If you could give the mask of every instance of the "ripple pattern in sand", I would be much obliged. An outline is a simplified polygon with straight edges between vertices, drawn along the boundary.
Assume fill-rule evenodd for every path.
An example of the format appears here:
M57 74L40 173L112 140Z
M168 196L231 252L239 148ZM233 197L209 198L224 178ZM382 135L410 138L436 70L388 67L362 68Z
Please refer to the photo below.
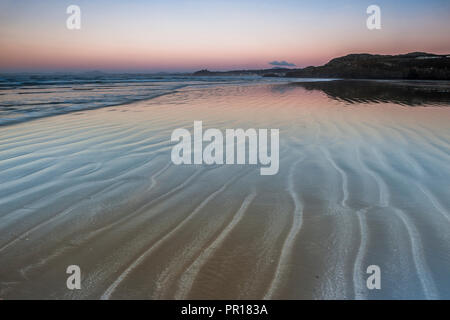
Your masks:
M321 299L425 299L450 298L450 196L448 186L450 171L448 166L450 138L448 108L410 108L379 101L376 105L332 100L320 92L269 85L230 86L180 91L174 94L111 109L91 110L81 114L67 114L0 128L0 298L93 299L152 298ZM205 128L280 128L280 172L274 176L260 176L256 166L175 166L170 161L171 144L169 140L172 130L179 127L191 128L194 120L203 120ZM72 292L65 288L67 265L79 264L83 272L82 290ZM382 271L382 291L371 291L365 286L367 265L379 265Z

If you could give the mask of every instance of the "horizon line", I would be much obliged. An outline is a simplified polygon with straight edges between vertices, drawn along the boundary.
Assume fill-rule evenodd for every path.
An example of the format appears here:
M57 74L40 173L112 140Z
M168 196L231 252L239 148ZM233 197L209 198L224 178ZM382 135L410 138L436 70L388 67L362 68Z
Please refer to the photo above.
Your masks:
M176 70L170 71L166 70L162 71L143 70L107 69L97 68L87 69L81 68L77 69L69 68L64 71L64 68L51 70L32 70L10 71L6 71L0 70L0 75L3 74L80 74L93 73L116 74L147 74L158 75L191 74L196 72L205 70L211 72L218 72L223 73L241 71L255 71L277 69L299 70L311 67L319 67L325 65L334 59L351 55L363 55L365 54L377 56L398 56L416 53L420 53L439 56L450 56L450 53L446 54L434 53L422 51L411 51L411 52L395 54L384 54L361 52L353 53L349 53L335 57L330 58L326 63L319 65L309 65L304 67L296 66L274 66L266 68L242 68L219 70L210 69L207 67L194 68L187 70ZM266 63L270 65L270 62Z

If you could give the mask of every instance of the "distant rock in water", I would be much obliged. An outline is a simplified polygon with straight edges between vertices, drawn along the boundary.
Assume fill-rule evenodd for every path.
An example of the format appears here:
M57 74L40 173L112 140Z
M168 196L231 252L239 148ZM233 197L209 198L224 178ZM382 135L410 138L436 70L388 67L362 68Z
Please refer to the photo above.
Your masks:
M323 66L315 67L310 67L294 70L286 73L286 77L309 78L333 78L356 79L385 79L450 80L450 55L439 55L420 52L414 52L401 55L383 55L361 54L352 54L333 59Z
M218 72L212 72L206 69L202 69L202 70L197 71L192 74L192 75L197 76L207 76L216 74Z
M275 77L282 77L288 72L296 69L283 68L278 67L269 69L251 70L243 70L221 71L210 71L206 69L200 70L191 74L194 76L252 76Z

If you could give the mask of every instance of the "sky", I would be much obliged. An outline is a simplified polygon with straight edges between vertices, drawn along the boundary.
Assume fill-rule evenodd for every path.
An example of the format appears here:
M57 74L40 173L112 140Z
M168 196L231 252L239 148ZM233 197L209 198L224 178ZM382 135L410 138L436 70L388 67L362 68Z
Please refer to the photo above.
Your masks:
M335 57L351 53L397 54L418 51L445 54L450 54L450 0L417 1L413 0L335 0L331 1L315 0L183 0L94 0L42 0L34 1L0 0L0 72L84 71L89 70L136 72L182 72L202 69L221 70L267 68L286 65L301 67L323 64ZM67 7L73 4L81 8L81 30L70 30L66 27ZM367 6L377 4L381 9L381 30L367 30Z

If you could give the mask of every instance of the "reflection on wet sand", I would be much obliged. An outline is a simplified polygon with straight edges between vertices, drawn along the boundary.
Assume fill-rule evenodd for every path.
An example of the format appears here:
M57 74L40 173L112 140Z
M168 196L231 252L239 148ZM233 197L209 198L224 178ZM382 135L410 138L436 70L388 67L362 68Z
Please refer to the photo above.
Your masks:
M299 86L309 90L321 90L331 98L344 101L350 103L393 103L402 104L410 106L425 106L429 105L442 106L449 106L450 102L450 82L440 81L381 81L369 80L365 81L357 80L335 80L333 81L295 82L287 85L287 87L294 86Z

